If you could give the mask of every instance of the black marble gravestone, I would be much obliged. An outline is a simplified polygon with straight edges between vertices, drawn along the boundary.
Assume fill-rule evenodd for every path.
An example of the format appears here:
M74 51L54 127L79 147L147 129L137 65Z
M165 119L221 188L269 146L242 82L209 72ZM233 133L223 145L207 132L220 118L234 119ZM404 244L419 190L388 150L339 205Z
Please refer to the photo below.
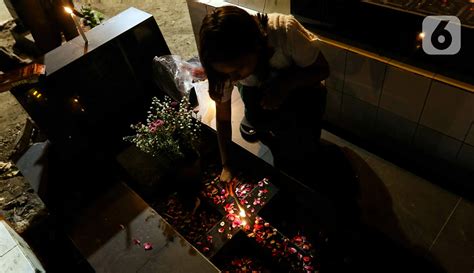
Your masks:
M42 197L49 209L56 211L66 220L79 208L101 192L108 189L120 170L115 165L115 155L128 145L122 138L131 133L130 125L144 118L152 97L163 95L152 78L152 61L155 56L170 54L168 47L153 16L135 8L130 8L86 32L89 43L85 45L84 40L79 36L44 55L46 74L37 84L24 85L11 91L49 141L47 157L48 171L44 181L46 185L41 185L45 193Z
M86 45L80 36L47 53L44 57L46 68L46 78L37 85L20 88L12 92L37 124L52 142L68 149L72 153L82 154L86 151L93 151L99 147L112 153L122 146L122 137L126 134L130 124L143 118L152 96L160 93L156 85L152 80L152 61L154 56L171 54L157 24L152 15L134 8L130 8L85 33L90 43Z

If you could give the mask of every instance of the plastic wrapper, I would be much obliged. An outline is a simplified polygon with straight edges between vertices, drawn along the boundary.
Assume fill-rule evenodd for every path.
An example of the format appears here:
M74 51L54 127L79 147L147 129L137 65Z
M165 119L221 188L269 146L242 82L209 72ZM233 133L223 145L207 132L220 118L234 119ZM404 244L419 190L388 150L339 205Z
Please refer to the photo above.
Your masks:
M205 74L200 62L197 58L186 61L182 60L180 56L176 55L164 55L162 56L155 56L153 60L153 77L155 82L164 92L175 100L179 101L183 96L187 96L192 104L197 105L197 100L193 91L194 86L194 82L200 81L206 79Z

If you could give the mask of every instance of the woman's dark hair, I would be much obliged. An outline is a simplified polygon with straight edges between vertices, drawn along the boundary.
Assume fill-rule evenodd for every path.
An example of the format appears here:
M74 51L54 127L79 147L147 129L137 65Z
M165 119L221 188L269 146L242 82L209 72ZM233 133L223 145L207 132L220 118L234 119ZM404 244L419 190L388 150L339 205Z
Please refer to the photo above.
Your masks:
M266 63L268 63L267 53L267 46L266 31L268 20L268 16L259 13L256 17L251 15L244 10L234 6L225 6L214 9L211 13L207 14L203 20L200 31L199 42L199 50L200 60L206 72L208 79L210 97L214 100L220 100L222 96L225 83L228 79L228 76L217 72L211 66L212 63L223 63L236 60L241 57L253 53L258 53L259 57L267 59Z

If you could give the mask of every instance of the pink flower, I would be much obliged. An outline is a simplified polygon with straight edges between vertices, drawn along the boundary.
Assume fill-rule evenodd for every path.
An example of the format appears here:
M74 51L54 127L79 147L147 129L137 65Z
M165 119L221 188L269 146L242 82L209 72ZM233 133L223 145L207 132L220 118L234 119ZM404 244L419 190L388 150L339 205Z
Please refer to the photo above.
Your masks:
M165 122L162 120L160 119L158 119L154 121L149 125L149 129L151 133L154 133L159 127L163 126Z
M152 123L155 127L159 127L164 125L165 122L163 120L159 119L156 120Z

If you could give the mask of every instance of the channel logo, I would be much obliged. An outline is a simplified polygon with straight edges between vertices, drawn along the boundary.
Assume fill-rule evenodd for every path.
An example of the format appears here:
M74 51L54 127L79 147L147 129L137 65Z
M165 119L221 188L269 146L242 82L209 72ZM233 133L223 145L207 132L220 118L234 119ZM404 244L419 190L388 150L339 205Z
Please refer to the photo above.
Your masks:
M458 53L461 47L461 24L459 19L455 16L428 16L424 18L422 25L422 30L424 34L424 37L422 41L422 48L425 53L431 55L454 55Z

